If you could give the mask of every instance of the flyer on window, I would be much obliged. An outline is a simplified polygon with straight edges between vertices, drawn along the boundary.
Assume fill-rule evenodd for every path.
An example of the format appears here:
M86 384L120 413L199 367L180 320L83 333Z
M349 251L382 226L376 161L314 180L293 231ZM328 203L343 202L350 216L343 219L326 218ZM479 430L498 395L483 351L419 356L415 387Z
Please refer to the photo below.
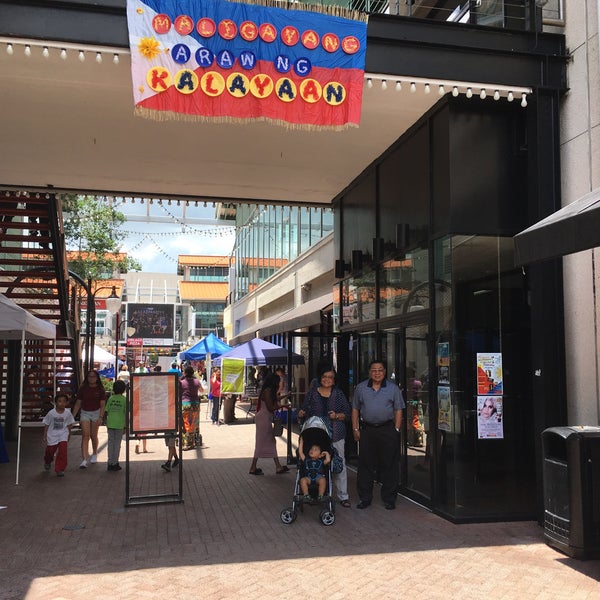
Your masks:
M447 341L442 343L438 343L437 348L438 383L442 384L449 384L450 355L449 344Z
M452 415L451 394L449 386L438 386L437 390L438 402L438 429L446 431L452 431Z
M503 395L503 382L502 357L502 353L477 353L476 357L477 361L477 395Z
M503 411L503 397L489 396L477 396L478 434L478 439L503 439L503 421L502 417Z

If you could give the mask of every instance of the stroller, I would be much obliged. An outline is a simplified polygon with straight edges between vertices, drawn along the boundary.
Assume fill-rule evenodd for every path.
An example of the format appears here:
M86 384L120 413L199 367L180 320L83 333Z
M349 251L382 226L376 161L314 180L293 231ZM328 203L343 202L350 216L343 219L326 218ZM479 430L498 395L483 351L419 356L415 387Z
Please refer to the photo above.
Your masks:
M333 446L330 433L326 424L321 417L310 417L303 425L300 435L303 441L303 447L306 455L311 446L316 444L331 455L331 461L326 469L326 493L320 501L317 495L317 485L313 482L309 487L310 501L305 500L300 487L301 472L300 463L298 465L292 506L281 511L280 515L281 521L285 524L291 524L296 520L298 511L303 512L304 504L317 505L321 507L320 517L321 523L325 526L333 525L335 521L335 512L334 501L332 497L332 473L337 473L341 471L343 464L336 450Z

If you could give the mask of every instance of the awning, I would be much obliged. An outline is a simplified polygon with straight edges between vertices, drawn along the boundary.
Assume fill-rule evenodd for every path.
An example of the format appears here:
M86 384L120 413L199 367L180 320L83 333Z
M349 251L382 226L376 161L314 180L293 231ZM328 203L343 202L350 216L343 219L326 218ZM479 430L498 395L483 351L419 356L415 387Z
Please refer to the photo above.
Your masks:
M285 310L283 312L260 321L231 339L230 344L234 345L245 342L257 336L261 337L265 337L319 324L321 320L321 312L333 303L333 293L329 293L313 299L297 307Z
M573 202L521 232L514 237L515 253L515 264L519 266L547 259L554 258L600 246L600 187Z

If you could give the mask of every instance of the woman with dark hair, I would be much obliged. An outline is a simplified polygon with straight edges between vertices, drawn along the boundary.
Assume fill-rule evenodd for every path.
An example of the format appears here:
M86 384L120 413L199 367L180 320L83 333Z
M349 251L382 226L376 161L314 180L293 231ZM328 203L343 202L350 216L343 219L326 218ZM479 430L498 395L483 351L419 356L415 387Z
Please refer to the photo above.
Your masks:
M184 375L180 380L182 405L183 423L184 430L183 437L183 450L190 450L196 448L196 440L199 423L199 398L200 382L194 375L194 368L191 366L187 366L184 371Z
M346 427L344 422L351 416L351 407L342 390L335 385L336 372L331 365L322 365L319 370L316 384L311 386L298 413L299 418L316 416L322 418L328 425L334 447L343 461L343 468L341 472L333 475L333 481L336 487L341 506L347 508L351 506L347 489L347 473L344 455L345 451Z
M95 368L88 371L83 383L80 387L77 393L75 405L73 411L73 415L75 418L81 409L80 424L82 433L81 450L83 459L80 465L81 469L87 468L88 462L94 465L97 461L98 447L98 431L104 415L107 396L99 375ZM92 453L90 457L89 453L89 443L91 439L92 445Z
M279 376L273 373L268 373L265 378L258 398L255 419L256 432L255 435L255 447L254 454L249 473L252 475L263 475L263 470L257 467L258 458L273 458L276 468L276 473L279 474L287 473L289 470L287 466L282 466L277 456L276 441L273 431L272 418L275 411L285 405L280 402L279 394L280 382Z

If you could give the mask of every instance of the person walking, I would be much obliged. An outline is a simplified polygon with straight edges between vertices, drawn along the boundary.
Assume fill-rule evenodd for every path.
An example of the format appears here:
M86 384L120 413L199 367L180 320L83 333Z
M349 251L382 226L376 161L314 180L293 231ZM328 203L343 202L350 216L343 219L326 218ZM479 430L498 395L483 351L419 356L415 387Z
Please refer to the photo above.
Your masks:
M323 365L319 370L316 384L311 386L298 413L299 418L316 416L324 419L328 424L332 438L332 443L343 463L342 472L333 475L333 481L337 489L340 505L345 508L350 508L351 506L347 489L347 472L345 460L345 445L346 429L345 420L351 416L351 407L342 390L335 385L336 373L330 365Z
M212 375L211 382L210 391L212 398L212 404L211 419L213 425L219 425L219 415L221 395L221 372L219 368L216 368Z
M199 434L198 430L199 426L199 403L200 381L194 376L194 368L191 366L186 366L184 372L184 377L180 379L183 423L183 446L182 450L190 450L195 448Z
M357 488L360 501L356 507L363 510L371 504L373 495L373 484L376 471L381 484L381 497L386 509L393 510L395 506L399 476L399 453L400 431L405 404L399 387L386 377L386 366L381 360L373 360L369 366L369 379L359 383L356 387L352 407L352 423L354 440L359 444L359 454L357 478Z
M286 465L281 465L277 453L276 441L273 432L272 418L275 410L288 405L280 403L279 396L280 381L279 376L273 373L269 373L265 379L257 403L257 411L255 417L255 448L253 457L249 471L250 475L263 475L263 470L257 467L258 458L273 458L275 465L277 474L284 474L290 471Z
M107 415L106 423L108 438L108 452L107 471L119 471L123 468L119 465L119 457L122 438L126 423L126 399L125 395L126 387L125 381L118 380L113 383L113 393L109 398L106 405L105 411Z
M70 411L66 406L68 402L68 398L66 394L59 393L55 398L55 407L47 413L43 420L44 427L43 438L43 442L45 446L44 461L44 466L45 470L50 470L53 459L56 453L55 471L58 477L63 477L67 466L68 442L72 426L75 421Z
M76 402L73 411L73 416L76 417L81 409L80 421L80 425L82 433L81 450L83 460L80 465L81 470L87 468L88 462L94 465L97 461L98 447L98 431L104 415L106 400L106 393L98 373L95 369L91 369L87 374L83 383L80 387L77 393ZM90 457L89 453L89 443L91 439L92 445L92 453Z

